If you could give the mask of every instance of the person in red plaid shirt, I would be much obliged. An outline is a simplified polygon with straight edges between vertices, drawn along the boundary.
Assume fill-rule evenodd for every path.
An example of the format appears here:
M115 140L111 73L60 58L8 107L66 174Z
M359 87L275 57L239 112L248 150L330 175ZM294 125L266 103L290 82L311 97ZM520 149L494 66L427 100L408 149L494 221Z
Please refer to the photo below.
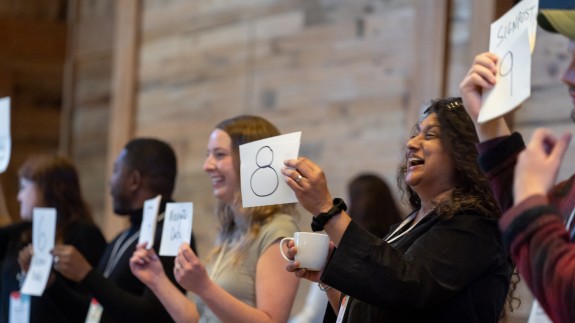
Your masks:
M495 196L504 214L499 223L504 242L517 266L520 274L549 317L554 322L575 322L575 175L555 186L558 170L571 138L569 133L556 138L549 129L537 129L527 147L518 133L511 133L503 117L482 124L474 123L481 142L478 146L480 154L479 163L490 181ZM464 106L476 122L481 105L482 90L494 87L498 57L491 53L484 53L477 56L470 70L460 85ZM575 10L544 10L539 13L538 22L541 27L549 31L559 33L569 38L568 51L572 61L561 78L567 87L573 106L575 106ZM575 108L570 114L575 122Z

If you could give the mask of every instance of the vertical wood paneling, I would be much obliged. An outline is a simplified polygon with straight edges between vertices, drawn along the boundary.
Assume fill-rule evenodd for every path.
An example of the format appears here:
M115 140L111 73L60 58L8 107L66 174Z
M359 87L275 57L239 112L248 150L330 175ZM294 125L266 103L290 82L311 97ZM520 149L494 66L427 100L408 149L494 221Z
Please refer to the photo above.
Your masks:
M406 116L406 126L413 125L417 120L422 104L431 99L444 96L446 92L444 79L447 72L445 58L448 39L447 21L449 18L449 0L430 0L417 2L415 6L417 14L417 18L415 24L415 33L412 39L416 44L416 56L414 65L414 69L411 74L413 87L413 94L410 98L409 109Z
M101 227L107 238L111 238L112 233L106 231L104 225L104 215L107 211L104 199L110 194L107 185L107 163L110 99L112 67L113 31L115 16L111 0L90 1L86 0L69 0L68 23L71 27L68 37L68 47L66 63L66 79L64 93L63 127L61 133L62 149L67 150L77 166L81 175L81 182L84 195L92 209L95 220Z
M116 1L115 14L116 12L115 27L114 52L112 70L112 85L113 83L109 120L110 128L108 140L107 163L107 174L111 174L114 162L124 145L134 136L134 119L136 115L136 94L137 76L140 23L140 0ZM112 202L109 194L107 194L103 225L103 229L110 237L121 231L124 221L113 213Z

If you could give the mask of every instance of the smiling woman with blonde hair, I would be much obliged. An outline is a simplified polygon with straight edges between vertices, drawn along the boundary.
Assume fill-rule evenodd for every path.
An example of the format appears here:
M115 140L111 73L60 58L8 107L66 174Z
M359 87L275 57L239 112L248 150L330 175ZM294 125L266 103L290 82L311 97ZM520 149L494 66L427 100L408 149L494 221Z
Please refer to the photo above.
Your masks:
M213 195L218 199L217 215L219 230L215 246L207 266L203 265L186 243L181 246L175 262L174 273L179 284L197 296L195 303L178 293L176 288L166 277L156 254L139 245L130 262L132 272L155 293L175 321L182 322L284 322L288 319L298 286L298 279L283 270L285 262L279 252L279 243L282 238L292 236L297 229L294 218L295 209L293 204L275 205L243 209L241 200L239 146L246 143L278 135L279 131L268 121L258 116L238 116L219 123L209 137L204 170L211 178Z

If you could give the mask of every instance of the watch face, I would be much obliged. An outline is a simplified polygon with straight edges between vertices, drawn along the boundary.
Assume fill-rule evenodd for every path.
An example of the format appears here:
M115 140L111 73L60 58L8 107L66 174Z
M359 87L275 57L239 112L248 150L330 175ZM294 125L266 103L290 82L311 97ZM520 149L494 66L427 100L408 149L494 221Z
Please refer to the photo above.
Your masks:
M335 198L333 201L333 205L341 210L346 211L347 209L347 207L343 199L339 198Z

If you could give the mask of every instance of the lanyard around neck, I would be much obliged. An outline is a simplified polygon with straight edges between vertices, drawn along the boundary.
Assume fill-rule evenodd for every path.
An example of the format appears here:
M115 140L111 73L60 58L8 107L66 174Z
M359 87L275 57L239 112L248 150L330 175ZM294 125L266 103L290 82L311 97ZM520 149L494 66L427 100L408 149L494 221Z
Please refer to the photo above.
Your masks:
M109 258L108 260L103 274L107 279L115 268L120 259L126 251L129 246L139 237L140 230L136 231L133 235L128 238L129 230L125 230L122 234L115 242ZM157 218L157 222L163 220L165 214L161 213Z
M119 260L125 252L128 247L139 237L139 230L134 233L131 237L127 238L129 231L126 231L119 237L115 243L109 258L108 259L104 272L104 277L108 278L109 276L116 266Z
M413 213L402 222L385 240L386 242L390 243L395 241L410 231L422 220L426 217L429 213L428 213L415 222L407 229L396 236L394 236L394 235L411 222L415 219L418 213L417 211Z
M571 223L572 223L575 212L575 207L574 207L570 215L566 224L566 228L570 235L571 235L570 231Z

